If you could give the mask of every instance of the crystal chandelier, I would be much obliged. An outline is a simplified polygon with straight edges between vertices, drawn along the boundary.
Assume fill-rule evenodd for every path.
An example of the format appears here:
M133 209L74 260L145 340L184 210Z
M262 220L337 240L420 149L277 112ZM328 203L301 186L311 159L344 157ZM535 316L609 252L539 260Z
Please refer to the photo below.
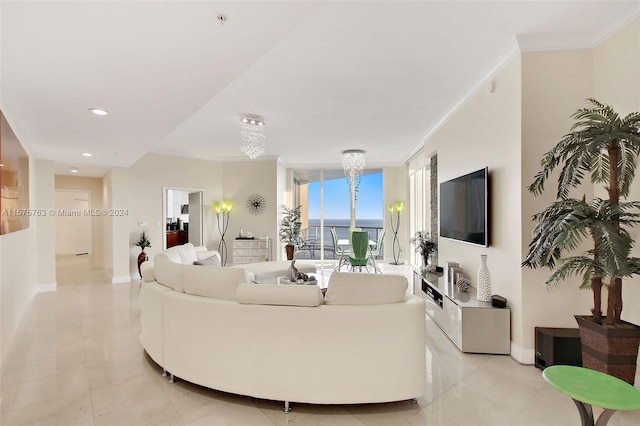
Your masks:
M264 154L266 138L265 133L265 125L263 117L251 114L246 114L241 116L241 129L240 133L241 139L240 150L251 159L254 159Z
M362 150L346 150L342 152L343 156L342 161L342 165L345 175L349 181L358 182L360 177L363 173L365 165L365 152Z

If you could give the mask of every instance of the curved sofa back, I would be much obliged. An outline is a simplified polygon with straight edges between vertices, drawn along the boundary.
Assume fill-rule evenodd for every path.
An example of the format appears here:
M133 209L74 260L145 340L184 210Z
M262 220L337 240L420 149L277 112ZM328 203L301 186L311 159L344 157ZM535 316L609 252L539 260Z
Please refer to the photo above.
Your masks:
M201 267L162 260L154 264L154 281L145 279L141 292L141 342L153 360L176 376L197 384L224 391L268 399L299 402L331 404L387 402L419 397L424 393L426 372L425 308L423 300L416 296L406 295L407 281L403 276L333 272L324 301L318 286L247 284L245 271L238 268Z
M402 400L421 396L425 390L426 365L425 316L424 301L416 296L409 296L404 302L380 305L325 305L310 307L243 304L234 301L213 299L170 291L162 294L164 309L164 367L176 376L201 385L224 391L268 399L325 404L383 402Z

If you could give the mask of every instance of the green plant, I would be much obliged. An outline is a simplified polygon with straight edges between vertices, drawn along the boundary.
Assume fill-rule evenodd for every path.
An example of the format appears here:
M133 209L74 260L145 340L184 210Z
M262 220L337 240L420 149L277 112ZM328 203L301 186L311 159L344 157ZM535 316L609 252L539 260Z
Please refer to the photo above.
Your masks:
M608 290L606 324L619 324L622 307L622 278L640 273L640 259L629 256L634 243L627 228L638 223L640 202L620 202L620 197L627 197L632 182L635 176L636 158L640 153L640 113L634 112L622 118L609 106L590 98L588 107L576 111L572 116L576 121L569 132L557 145L544 155L541 161L542 170L536 174L534 181L527 189L537 197L543 192L545 182L556 167L561 167L556 195L557 201L532 218L536 223L528 254L522 265L533 268L545 266L553 270L558 262L558 267L545 282L549 286L555 285L572 275L582 275L581 289L591 287L594 301L592 311L595 322L602 323L601 292L603 284ZM595 198L592 202L569 198L569 191L581 184L585 174L589 174L591 182L604 184L608 192L608 200ZM593 242L593 248L582 255L563 257L564 252L576 250L581 241L589 236Z
M301 206L294 208L289 208L283 204L283 216L280 225L279 236L281 241L285 242L288 245L294 246L298 240L301 227L300 216L301 218Z
M146 230L142 230L138 236L138 238L136 242L135 241L135 245L141 247L142 251L143 250L148 247L152 247L150 241L147 236Z
M416 252L422 256L423 261L423 265L427 266L430 256L437 251L437 240L431 237L430 233L425 231L418 231L413 238L409 239L411 244L415 244L415 248Z

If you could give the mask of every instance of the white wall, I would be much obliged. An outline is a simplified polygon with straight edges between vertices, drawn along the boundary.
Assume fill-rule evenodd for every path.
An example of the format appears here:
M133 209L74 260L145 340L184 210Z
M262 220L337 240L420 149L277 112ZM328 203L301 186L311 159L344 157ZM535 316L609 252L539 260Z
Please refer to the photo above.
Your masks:
M106 220L112 222L113 254L112 283L129 282L131 274L130 269L130 255L129 204L130 187L129 170L122 168L111 168L110 173L112 192L111 204L107 210Z
M581 50L526 53L522 55L522 178L524 187L529 185L540 168L540 160L544 154L559 142L564 134L568 133L573 122L571 115L579 108L585 105L585 99L592 95L592 49ZM574 314L589 314L591 291L578 291L580 278L573 278L563 283L555 290L549 291L544 284L551 272L547 269L533 270L522 268L522 295L524 307L522 314L523 330L522 345L527 350L528 361L533 360L534 326L577 328ZM548 206L556 199L557 177L556 173L549 178L544 194L535 197L524 189L522 195L522 258L526 256L534 224L530 217ZM585 186L574 192L573 196L580 197L584 194L589 199L592 195L593 190L587 179ZM591 248L586 240L583 249Z
M231 212L228 230L225 239L228 249L228 264L233 262L232 251L233 239L239 235L240 227L244 231L252 232L256 238L267 236L272 240L271 258L275 259L280 248L277 231L277 222L281 209L278 203L279 198L278 183L278 165L276 161L243 161L223 163L223 186L224 190L223 199L233 201L233 208ZM266 201L266 209L261 215L250 214L246 207L246 202L249 196L255 193L262 195Z
M519 56L508 64L495 76L493 94L486 90L480 91L472 98L425 142L425 152L435 152L438 156L438 179L439 183L488 166L490 178L490 224L491 246L487 248L439 238L438 257L441 266L447 261L457 261L470 276L475 287L476 276L480 263L480 254L488 254L488 263L492 278L492 293L504 296L508 299L512 315L512 340L522 346L523 327L521 320L523 305L520 286L521 219L520 196L521 191L520 140L521 69Z
M163 210L163 187L203 189L203 232L204 244L210 249L217 249L219 237L212 208L213 202L222 198L222 163L216 162L153 154L147 154L132 166L129 170L128 190L129 198L128 234L129 254L128 263L131 276L138 277L137 266L137 257L140 251L138 247L134 246L132 241L143 228L147 229L152 246L145 250L151 260L156 253L162 252L162 241L165 236L165 226L166 216ZM139 226L139 222L147 222L147 227Z
M79 177L75 176L55 175L55 189L78 190L90 191L91 195L90 202L91 209L103 209L103 179L99 178ZM102 216L91 216L91 227L92 231L91 236L92 244L90 258L90 269L99 269L105 267L104 258L105 240L104 242L105 218Z
M36 280L39 291L51 290L55 290L56 286L55 251L55 217L48 212L55 207L55 195L54 188L55 184L54 175L54 162L45 160L35 160L36 171L35 176L35 188L37 208L41 210L47 211L47 215L39 216L33 218L35 222L38 234L37 253L36 251L37 263L37 276Z
M22 230L0 236L0 366L4 364L14 336L26 311L28 306L36 291L37 268L28 266L26 261L38 262L36 241L37 233L37 221L31 221L30 226ZM37 180L36 162L30 158L29 163L29 208L38 208L36 191L34 189L34 184Z
M112 222L103 217L102 223L103 241L102 250L103 248L103 261L104 267L107 271L111 272L113 268L113 259L112 254L113 240L111 236L112 234ZM105 210L111 205L112 189L110 176L112 171L108 171L103 177L102 186L102 206Z

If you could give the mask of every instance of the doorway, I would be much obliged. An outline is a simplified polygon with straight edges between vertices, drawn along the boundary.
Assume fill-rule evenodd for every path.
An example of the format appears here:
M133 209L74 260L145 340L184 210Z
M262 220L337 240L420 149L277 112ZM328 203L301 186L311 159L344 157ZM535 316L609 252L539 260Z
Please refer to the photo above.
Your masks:
M181 245L190 242L195 246L199 246L203 245L203 207L204 191L201 189L173 188L164 187L163 190L163 217L165 221L163 244L163 250L176 245Z
M90 191L74 190L55 190L55 207L57 212L55 221L56 249L56 255L87 255L91 254L92 244L92 228L90 211L91 205L90 199L91 195Z

